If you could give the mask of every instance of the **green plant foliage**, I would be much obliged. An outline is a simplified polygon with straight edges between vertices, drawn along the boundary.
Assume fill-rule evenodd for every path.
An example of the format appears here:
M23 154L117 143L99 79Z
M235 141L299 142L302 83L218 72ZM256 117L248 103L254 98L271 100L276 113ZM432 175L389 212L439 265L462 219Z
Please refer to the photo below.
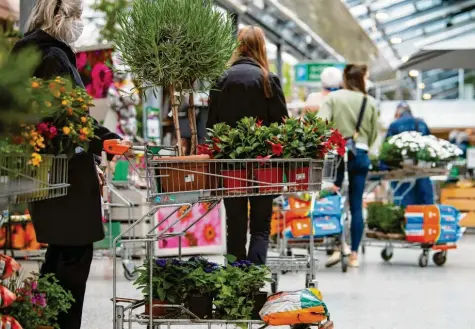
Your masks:
M32 114L33 110L27 96L30 82L29 78L32 76L39 59L37 52L33 50L26 50L20 53L14 55L10 54L11 44L7 38L1 36L0 41L0 136L8 135L13 131L18 130L20 122L29 123L36 122L39 118Z
M222 75L237 45L234 35L234 28L230 15L219 12L213 8L213 0L162 0L158 1L138 0L133 3L131 10L118 15L117 20L121 30L112 40L122 55L122 59L139 81L143 83L149 83L153 86L173 87L177 90L192 89L192 83L197 80L206 81L214 81Z
M367 224L369 229L377 231L384 233L399 234L404 234L404 226L405 214L403 208L390 203L386 204L377 202L368 204L368 211Z
M100 26L100 33L99 41L104 42L108 42L114 39L117 34L120 33L120 29L117 23L117 19L119 15L126 11L130 6L129 0L98 0L92 7L95 11L102 12L105 17L105 23Z

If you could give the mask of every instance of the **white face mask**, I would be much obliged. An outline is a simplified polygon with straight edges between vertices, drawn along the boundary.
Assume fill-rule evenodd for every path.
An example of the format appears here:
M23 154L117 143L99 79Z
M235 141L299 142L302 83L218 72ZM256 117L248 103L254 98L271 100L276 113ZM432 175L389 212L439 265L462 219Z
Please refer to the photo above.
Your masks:
M71 24L71 30L67 37L65 41L69 44L72 44L76 42L82 34L84 29L84 23L81 21L83 20L73 20Z

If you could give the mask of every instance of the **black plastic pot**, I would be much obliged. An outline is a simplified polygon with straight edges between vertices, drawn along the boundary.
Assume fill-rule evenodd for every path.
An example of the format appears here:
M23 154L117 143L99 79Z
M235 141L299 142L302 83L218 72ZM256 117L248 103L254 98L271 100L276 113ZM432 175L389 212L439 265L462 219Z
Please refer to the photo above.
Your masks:
M188 309L197 316L201 319L208 319L212 318L213 310L213 298L210 296L191 295L188 299Z
M263 307L266 302L268 297L268 293L259 291L258 293L254 295L254 304L252 314L252 319L255 320L259 320L261 319L259 313Z

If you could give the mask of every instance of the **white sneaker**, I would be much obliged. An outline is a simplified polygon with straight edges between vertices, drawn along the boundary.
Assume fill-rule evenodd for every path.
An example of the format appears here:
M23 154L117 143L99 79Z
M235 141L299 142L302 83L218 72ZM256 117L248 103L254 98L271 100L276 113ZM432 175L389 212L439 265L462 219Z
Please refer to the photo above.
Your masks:
M349 263L349 267L356 268L360 267L359 266L359 260L357 259L351 259L350 257Z
M333 253L328 259L325 265L328 268L333 266L337 264L341 261L341 251L334 251Z
M343 243L343 255L348 256L351 254L351 250L349 246L345 243L344 245Z

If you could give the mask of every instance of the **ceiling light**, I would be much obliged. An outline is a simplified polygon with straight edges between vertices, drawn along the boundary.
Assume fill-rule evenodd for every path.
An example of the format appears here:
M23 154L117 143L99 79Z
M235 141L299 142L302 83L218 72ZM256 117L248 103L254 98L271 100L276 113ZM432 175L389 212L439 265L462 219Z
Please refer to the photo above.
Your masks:
M422 97L424 100L430 100L432 97L432 95L428 93L424 93Z
M412 77L417 77L419 75L419 71L415 70L411 70L410 72L409 70L409 76Z
M409 60L409 56L403 56L401 59L403 63L407 62Z
M402 41L402 38L398 37L394 37L390 39L390 42L393 44L398 44L402 43L403 39Z
M376 19L381 20L385 20L389 18L389 14L385 12L377 12L375 15Z
M419 83L418 86L419 89L425 89L425 84L423 83Z

